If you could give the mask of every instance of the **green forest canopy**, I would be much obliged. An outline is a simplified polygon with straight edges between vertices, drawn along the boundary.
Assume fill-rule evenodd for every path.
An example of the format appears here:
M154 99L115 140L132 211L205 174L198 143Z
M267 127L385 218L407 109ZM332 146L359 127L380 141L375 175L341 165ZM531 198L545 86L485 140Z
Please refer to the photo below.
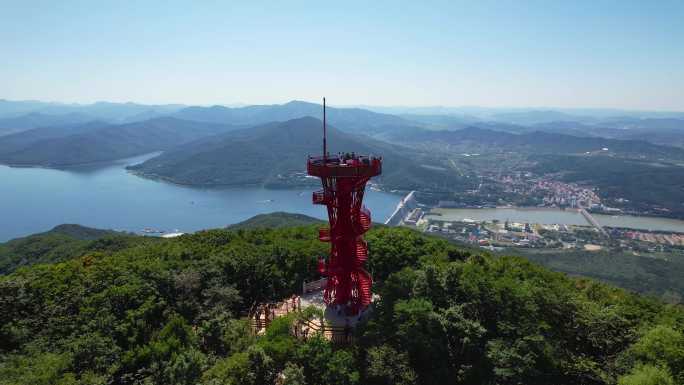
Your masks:
M80 251L63 262L32 265L0 277L0 384L266 384L282 378L289 384L671 384L684 384L684 312L682 308L589 280L552 272L520 258L479 255L459 248L445 241L402 228L376 228L367 235L371 253L368 267L376 280L374 288L379 295L372 319L358 328L354 345L336 348L320 337L300 343L289 335L288 317L276 320L263 337L252 338L243 316L253 303L278 300L298 291L304 279L316 278L316 257L327 252L327 245L316 240L316 225L270 229L211 230L172 239L130 241L115 248Z

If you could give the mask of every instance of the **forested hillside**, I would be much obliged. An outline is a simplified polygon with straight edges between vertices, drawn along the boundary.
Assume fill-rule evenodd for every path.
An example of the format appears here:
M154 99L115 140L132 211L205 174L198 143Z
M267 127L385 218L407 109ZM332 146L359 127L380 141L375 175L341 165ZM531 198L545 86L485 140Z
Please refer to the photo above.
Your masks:
M288 384L631 384L680 384L684 382L684 309L588 280L573 278L549 271L519 258L471 254L441 239L427 237L407 229L380 227L367 234L370 250L369 269L376 279L375 290L379 295L372 318L356 330L355 345L336 348L320 337L300 342L289 336L288 317L273 323L264 337L252 338L243 317L253 303L277 300L297 292L305 278L316 278L316 256L327 253L327 245L316 240L316 225L270 229L210 230L173 239L134 242L123 248L87 252L58 263L33 265L0 277L0 384L268 384L283 376Z
M639 159L619 159L601 156L588 157L555 155L541 155L532 157L537 164L532 170L540 174L551 173L558 173L563 181L581 183L589 183L598 188L602 197L612 206L622 207L626 205L634 209L655 214L676 217L684 217L684 207L682 200L684 189L684 174L680 165L669 163L658 163L650 162Z
M12 272L19 267L41 263L60 262L64 260L83 255L85 253L97 251L113 251L148 242L153 242L154 238L141 238L128 234L112 231L95 229L82 226L65 224L57 226L49 231L0 243L0 274Z
M128 168L140 175L167 180L181 184L211 186L240 185L265 185L271 187L279 187L319 183L303 177L306 165L306 155L321 154L322 121L314 118L306 117L278 123L272 123L202 139L177 147L143 163ZM333 153L353 150L364 154L382 154L385 166L377 182L389 189L436 189L463 188L474 183L466 178L455 174L445 168L435 167L433 158L405 148L358 135L349 134L328 126L329 152Z
M0 117L0 136L28 130L40 127L46 127L64 125L70 125L88 122L94 119L86 115L76 113L72 113L60 115L49 115L35 112L23 115L12 117Z
M176 146L202 138L234 129L234 126L185 121L173 118L163 117L139 122L116 125L100 123L94 123L38 128L6 136L0 138L0 162L5 164L38 166L63 167L87 163L109 161L159 151L167 150Z
M296 226L302 226L314 224L323 224L322 220L302 214L282 212L274 212L266 214L259 214L244 221L228 226L230 230L263 228L276 228Z
M480 128L476 126L471 126L463 129L453 131L445 130L436 130L414 129L410 131L398 131L387 134L383 137L391 141L412 145L420 143L439 143L449 145L452 150L459 149L475 151L474 149L487 153L506 152L514 151L532 154L583 154L587 152L602 152L624 157L655 159L673 159L680 160L684 159L684 151L680 148L653 144L643 140L622 140L597 137L577 136L553 132L537 131L517 134L495 129Z

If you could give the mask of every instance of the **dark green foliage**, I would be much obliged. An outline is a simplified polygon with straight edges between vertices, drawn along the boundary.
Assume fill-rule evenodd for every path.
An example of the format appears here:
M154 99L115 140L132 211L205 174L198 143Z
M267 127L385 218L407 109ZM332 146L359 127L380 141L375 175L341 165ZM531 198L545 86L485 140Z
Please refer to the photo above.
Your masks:
M634 383L634 378L638 378L642 376L649 378L656 377L670 377L674 379L674 383L684 383L684 336L681 332L663 324L661 324L647 331L627 352L625 358L630 365L636 362L635 371L625 378L625 383Z
M33 265L0 277L0 384L199 384L203 385L284 383L289 384L610 384L679 384L684 378L684 310L588 280L568 278L516 257L497 258L465 251L439 238L426 237L411 230L381 227L369 231L370 264L379 298L370 320L357 328L353 346L335 347L322 337L300 341L289 335L294 316L277 318L263 336L253 337L243 317L253 304L278 300L298 291L304 279L316 278L316 256L327 253L327 245L316 240L316 224L304 227L240 230L210 230L173 239L132 238L126 246L74 256L58 263Z
M274 213L260 214L238 223L228 226L228 228L232 230L243 229L266 228L275 228L297 226L302 226L314 224L325 224L325 221L302 214L289 213L283 212L272 212Z
M534 262L541 264L550 269L573 275L579 275L593 278L616 285L623 288L646 294L660 297L667 302L676 303L684 303L684 258L680 254L672 253L666 258L653 258L646 255L636 255L632 252L598 251L591 252L577 251L528 249L518 248L503 253L522 255Z
M409 363L407 354L396 350L390 346L385 345L379 346L368 349L366 365L367 369L367 378L370 384L403 385L407 385L415 383L417 381L415 372Z
M416 266L420 261L429 262L439 262L457 259L463 259L468 256L469 252L460 249L443 239L435 237L427 237L417 232L404 228L379 227L365 237L369 244L369 253L373 256L369 260L369 270L375 280L384 280L392 273L409 266Z
M302 367L297 365L293 363L288 362L282 372L282 376L284 379L285 384L290 385L306 385L306 378Z
M420 383L488 384L613 384L621 374L638 363L655 365L680 375L678 354L664 355L663 351L677 352L675 348L665 348L659 343L643 344L639 339L645 325L663 322L676 325L671 330L672 340L682 339L683 315L681 308L662 305L656 301L638 297L604 285L584 280L571 280L560 274L551 272L518 258L504 257L495 259L474 255L465 261L426 265L418 269L405 269L392 275L379 287L381 298L375 318L363 329L361 338L365 346L377 356L377 348L404 352ZM651 356L634 356L641 346L647 346ZM373 368L368 377L380 383L387 380L378 379L380 372ZM385 305L386 299L395 305Z
M619 385L674 385L675 383L670 373L665 368L649 365L637 366L627 375L620 378Z
M5 274L13 271L20 267L40 263L47 263L56 262L94 252L112 252L144 243L142 238L114 231L95 229L73 224L58 225L50 231L12 240L5 243L0 243L0 274Z

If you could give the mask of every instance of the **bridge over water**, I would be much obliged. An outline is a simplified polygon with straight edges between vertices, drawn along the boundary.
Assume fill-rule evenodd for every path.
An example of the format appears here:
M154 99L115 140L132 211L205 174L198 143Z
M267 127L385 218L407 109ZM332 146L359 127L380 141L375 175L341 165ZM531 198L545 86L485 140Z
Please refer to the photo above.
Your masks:
M415 198L415 191L411 191L399 202L395 210L385 222L385 224L391 226L395 226L399 225L404 218L415 208L417 207L417 202Z
M609 235L596 219L587 211L583 208L582 207L579 211L590 224L596 228L604 235L608 237Z

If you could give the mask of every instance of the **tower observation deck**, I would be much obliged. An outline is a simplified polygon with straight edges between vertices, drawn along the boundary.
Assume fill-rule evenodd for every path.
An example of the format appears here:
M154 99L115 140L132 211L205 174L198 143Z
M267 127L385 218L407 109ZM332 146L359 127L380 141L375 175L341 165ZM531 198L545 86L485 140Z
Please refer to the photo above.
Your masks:
M382 157L349 153L333 155L327 154L325 132L325 98L324 101L324 156L310 156L307 160L307 174L321 178L323 189L313 192L312 203L327 206L329 226L319 229L319 239L324 242L331 242L330 257L325 261L321 259L318 267L320 273L328 278L324 293L324 300L328 306L340 304L348 315L357 314L368 306L371 301L372 278L365 268L365 263L368 257L368 247L362 236L371 227L371 212L362 204L366 184L371 177L381 174L382 168Z

